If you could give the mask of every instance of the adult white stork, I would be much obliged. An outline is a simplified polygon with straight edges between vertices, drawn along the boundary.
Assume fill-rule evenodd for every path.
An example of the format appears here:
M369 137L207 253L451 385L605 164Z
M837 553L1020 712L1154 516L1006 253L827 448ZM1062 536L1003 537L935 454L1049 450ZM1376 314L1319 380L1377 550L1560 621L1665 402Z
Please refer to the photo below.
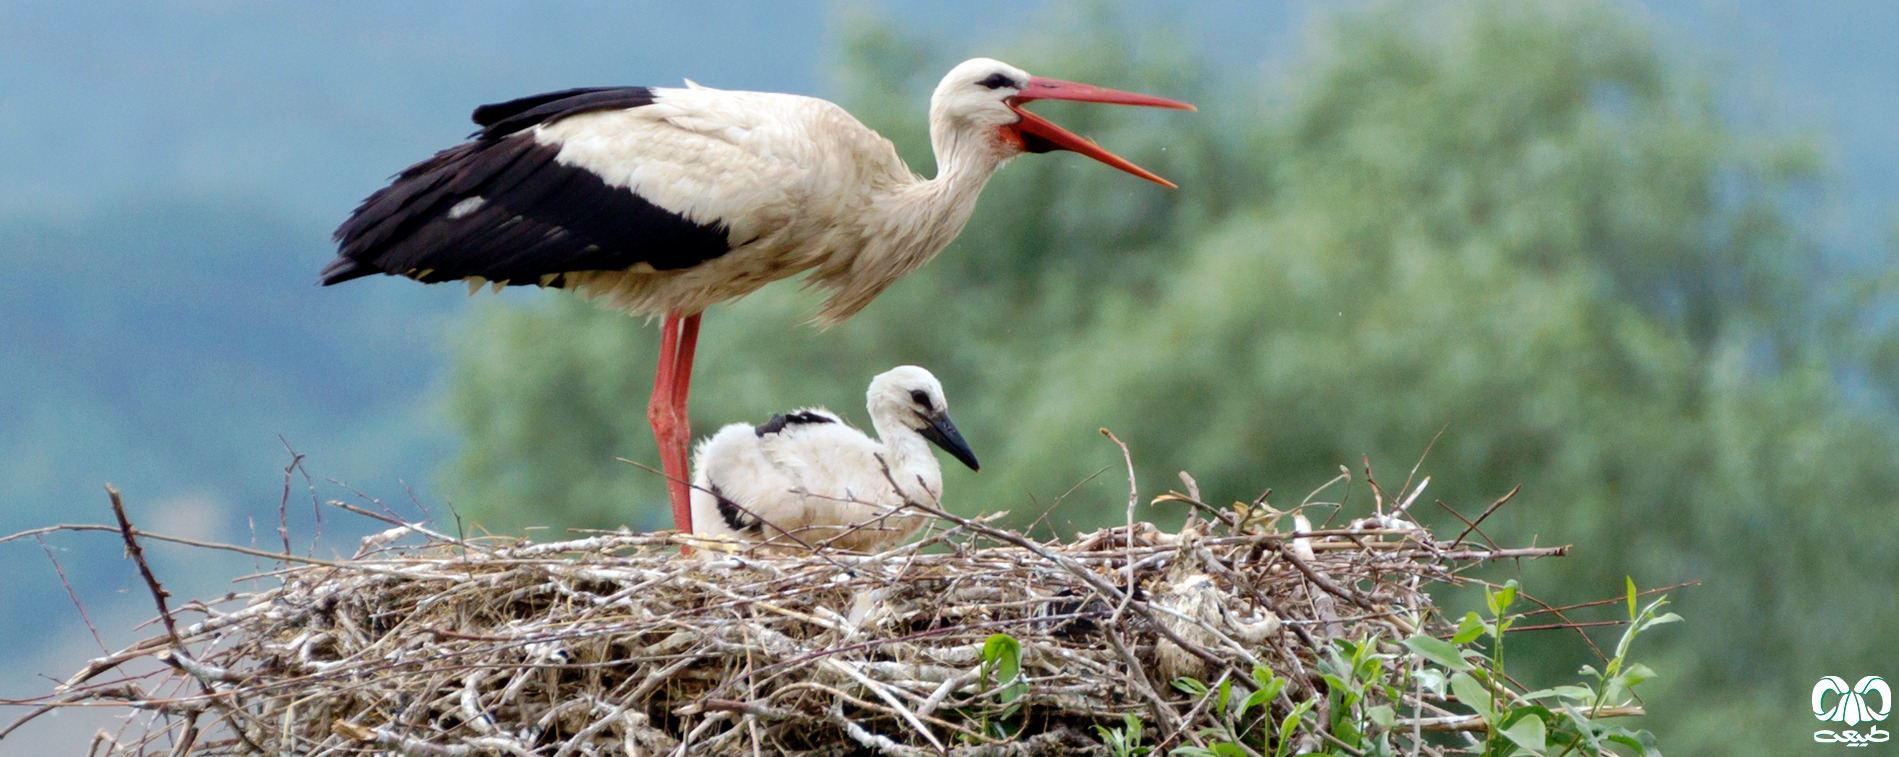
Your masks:
M692 514L696 533L716 538L763 543L789 549L823 546L875 552L893 545L917 531L929 516L903 507L910 503L941 507L942 471L928 445L935 444L973 470L979 469L977 459L950 418L942 386L930 372L917 366L900 366L873 378L866 395L866 407L878 438L874 440L822 407L807 408L773 416L765 425L729 424L699 445L693 460Z
M383 272L429 283L464 280L473 292L484 283L568 288L634 314L664 315L657 376L648 411L666 473L676 528L689 532L687 393L700 317L705 308L807 270L807 284L832 291L816 319L827 326L854 314L898 278L930 260L961 232L983 185L1002 164L1022 153L1069 149L1165 186L1174 185L1021 108L1023 103L1045 98L1193 110L1186 103L1039 77L998 61L974 58L953 68L931 96L930 131L939 173L927 181L909 171L890 143L832 103L802 96L709 89L628 87L564 90L476 108L472 139L408 168L362 203L335 233L340 255L320 275L324 286Z

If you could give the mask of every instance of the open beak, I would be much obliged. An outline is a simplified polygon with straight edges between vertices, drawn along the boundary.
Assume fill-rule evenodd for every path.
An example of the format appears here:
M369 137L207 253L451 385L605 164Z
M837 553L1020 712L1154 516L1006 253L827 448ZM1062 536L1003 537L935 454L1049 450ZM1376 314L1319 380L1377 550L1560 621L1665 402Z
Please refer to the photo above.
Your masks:
M945 411L923 417L926 426L918 431L924 438L943 449L972 470L980 471L977 459Z
M1077 152L1129 173L1171 188L1176 188L1175 184L1147 171L1085 139L1021 108L1019 104L1041 99L1120 104L1194 111L1194 105L1164 98L1126 92L1077 83L1031 76L1025 89L1008 101L1009 107L1020 115L1021 121L1014 126L1023 139L1025 151L1041 153L1059 149Z

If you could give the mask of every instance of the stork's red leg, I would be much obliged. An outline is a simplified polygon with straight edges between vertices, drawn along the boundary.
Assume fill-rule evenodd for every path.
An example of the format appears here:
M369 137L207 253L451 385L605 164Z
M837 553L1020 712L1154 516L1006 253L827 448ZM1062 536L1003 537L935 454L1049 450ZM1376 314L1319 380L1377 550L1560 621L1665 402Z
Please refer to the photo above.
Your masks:
M686 406L690 382L690 375L700 319L700 314L685 316L673 311L664 317L657 374L648 412L665 475L676 529L684 533L692 530L688 463L689 457L690 429Z
M701 315L697 313L682 318L680 323L677 348L674 353L674 364L670 399L678 425L673 433L678 471L669 481L669 489L675 513L675 520L684 524L684 530L690 531L693 526L689 502L690 492L690 475L689 468L691 436L688 408L688 397Z
M687 404L691 375L702 314L695 314L682 318L679 331L674 371L674 393L672 400L682 424L687 417Z

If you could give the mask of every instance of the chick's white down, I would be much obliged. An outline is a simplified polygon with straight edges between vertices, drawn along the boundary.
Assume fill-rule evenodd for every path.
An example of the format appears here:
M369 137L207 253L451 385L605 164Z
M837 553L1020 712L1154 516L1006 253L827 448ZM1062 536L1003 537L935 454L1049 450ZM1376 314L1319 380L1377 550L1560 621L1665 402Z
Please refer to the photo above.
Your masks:
M874 378L867 393L867 409L878 438L873 439L824 408L808 408L776 416L763 426L731 423L698 445L693 461L692 522L698 535L797 550L823 547L876 552L899 543L922 527L928 518L905 503L941 507L942 471L929 445L937 444L974 469L977 462L950 420L941 385L926 369L902 365Z

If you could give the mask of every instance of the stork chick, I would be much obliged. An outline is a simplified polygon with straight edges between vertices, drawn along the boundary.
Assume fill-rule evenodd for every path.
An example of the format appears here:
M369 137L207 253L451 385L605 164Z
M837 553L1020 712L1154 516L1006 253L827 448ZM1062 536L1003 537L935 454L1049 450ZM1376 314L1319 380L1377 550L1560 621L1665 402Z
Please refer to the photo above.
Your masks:
M878 438L873 440L824 408L808 408L773 416L765 425L729 424L699 445L693 460L692 522L698 535L802 550L824 546L861 551L881 551L912 535L928 520L926 514L903 510L910 503L941 507L942 471L927 443L933 443L975 471L978 461L949 417L942 387L930 371L914 366L901 366L874 377L867 393L867 409Z

